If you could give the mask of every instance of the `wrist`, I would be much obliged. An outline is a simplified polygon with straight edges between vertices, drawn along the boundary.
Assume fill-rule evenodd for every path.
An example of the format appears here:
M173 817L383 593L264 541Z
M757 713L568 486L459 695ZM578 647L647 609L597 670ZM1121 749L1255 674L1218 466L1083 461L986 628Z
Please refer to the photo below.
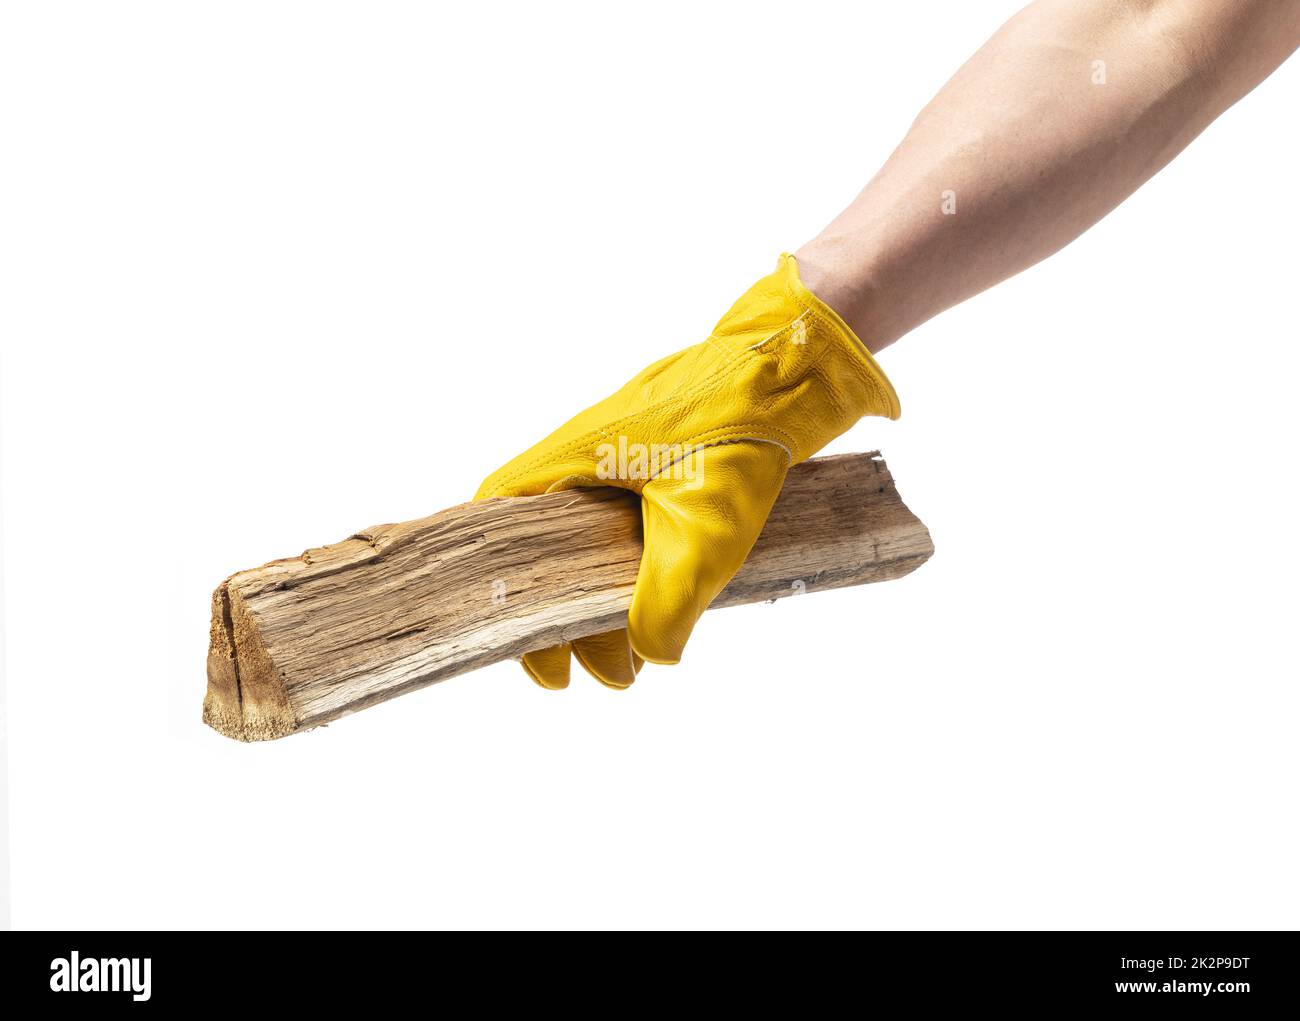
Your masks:
M889 321L887 304L882 300L881 293L868 268L870 262L860 255L847 251L834 241L819 237L802 246L795 254L802 282L809 291L838 314L873 355L906 332Z

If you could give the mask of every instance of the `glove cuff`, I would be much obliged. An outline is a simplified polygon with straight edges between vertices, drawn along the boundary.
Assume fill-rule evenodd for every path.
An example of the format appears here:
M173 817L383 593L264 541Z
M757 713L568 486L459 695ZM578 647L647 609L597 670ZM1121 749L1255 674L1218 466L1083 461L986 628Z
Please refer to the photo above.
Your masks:
M900 400L894 387L867 347L837 312L806 288L800 277L796 258L791 253L783 253L779 259L775 274L786 287L790 300L801 307L809 310L824 323L829 333L836 337L836 345L859 373L872 396L871 407L863 413L897 420L901 414Z

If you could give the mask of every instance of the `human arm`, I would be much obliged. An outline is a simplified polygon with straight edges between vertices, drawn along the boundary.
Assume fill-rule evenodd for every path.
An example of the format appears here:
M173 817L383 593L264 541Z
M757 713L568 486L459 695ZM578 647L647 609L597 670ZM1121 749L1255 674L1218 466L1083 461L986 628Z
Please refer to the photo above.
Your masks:
M1045 257L1081 233L1155 173L1213 119L1285 59L1300 38L1300 0L1108 0L1038 0L1003 27L926 107L899 148L853 203L829 227L742 296L705 340L656 362L614 394L583 412L484 480L477 498L526 495L580 486L619 485L641 495L645 546L627 629L569 642L559 633L555 647L523 658L528 673L545 688L567 686L571 654L605 685L630 686L643 661L676 663L699 616L745 559L789 469L866 415L898 417L899 400L872 354L944 309ZM650 462L618 457L611 473L604 453L611 447L651 453ZM679 454L657 466L652 453L656 446ZM655 301L657 281L649 282L645 300Z
M965 64L920 113L902 142L854 201L796 254L805 285L839 312L873 352L879 351L933 316L1056 252L1108 213L1187 146L1208 124L1265 78L1300 45L1300 2L1293 0L1038 0L1014 16Z

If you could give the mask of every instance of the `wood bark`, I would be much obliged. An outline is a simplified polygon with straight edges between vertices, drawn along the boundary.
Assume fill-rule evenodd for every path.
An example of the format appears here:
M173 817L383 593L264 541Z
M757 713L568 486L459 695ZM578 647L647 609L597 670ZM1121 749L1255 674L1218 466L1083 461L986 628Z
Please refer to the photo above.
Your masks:
M426 685L512 657L625 625L642 549L639 500L618 489L588 489L460 505L417 520L368 528L340 542L238 573L219 585L213 596L204 721L224 735L246 741L274 739L308 729ZM902 577L927 560L934 550L926 527L904 506L884 461L873 452L815 459L792 469L764 530L744 565L710 609Z

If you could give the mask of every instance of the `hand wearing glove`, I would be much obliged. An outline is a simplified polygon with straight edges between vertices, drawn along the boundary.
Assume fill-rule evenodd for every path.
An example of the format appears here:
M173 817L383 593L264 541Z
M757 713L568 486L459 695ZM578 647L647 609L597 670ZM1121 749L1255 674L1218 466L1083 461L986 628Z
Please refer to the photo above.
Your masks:
M556 689L568 686L571 651L591 674L609 687L629 687L644 661L676 664L697 620L744 562L763 526L791 465L804 461L866 414L898 418L898 397L869 352L839 316L802 285L794 256L782 255L776 271L758 281L732 307L705 341L650 365L616 393L583 412L484 480L475 498L533 495L584 486L618 486L641 494L644 550L626 628L526 655L522 665L541 686Z

